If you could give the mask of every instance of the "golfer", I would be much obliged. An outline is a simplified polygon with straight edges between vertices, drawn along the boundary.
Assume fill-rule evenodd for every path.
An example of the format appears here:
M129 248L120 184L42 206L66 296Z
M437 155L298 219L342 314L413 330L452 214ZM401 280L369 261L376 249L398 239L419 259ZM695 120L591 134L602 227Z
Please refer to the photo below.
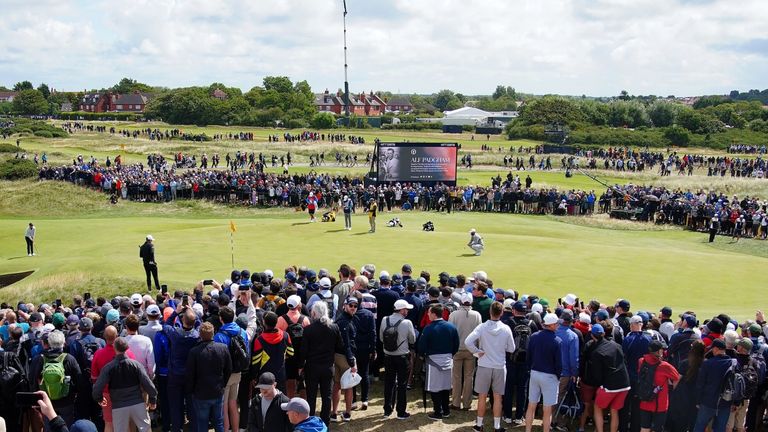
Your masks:
M467 246L471 248L475 253L476 257L480 255L484 249L484 242L481 236L477 232L473 227L470 231L470 240Z
M154 254L154 245L153 243L154 239L152 235L147 235L144 244L140 246L140 257L143 261L144 269L145 269L148 291L151 291L151 278L154 278L155 287L159 292L160 288L158 277L158 272Z
M376 228L376 224L377 204L375 199L371 198L368 203L368 212L370 228L369 233L375 233Z
M345 224L345 230L351 230L352 226L351 221L351 214L353 210L354 205L352 201L348 195L344 195L342 203L343 207L344 218Z
M25 239L27 248L27 252L28 256L35 256L34 247L34 241L36 230L35 226L30 222L25 234Z
M310 222L316 222L315 215L316 209L318 204L318 200L314 193L315 192L310 192L308 197L306 200L307 207L310 218Z

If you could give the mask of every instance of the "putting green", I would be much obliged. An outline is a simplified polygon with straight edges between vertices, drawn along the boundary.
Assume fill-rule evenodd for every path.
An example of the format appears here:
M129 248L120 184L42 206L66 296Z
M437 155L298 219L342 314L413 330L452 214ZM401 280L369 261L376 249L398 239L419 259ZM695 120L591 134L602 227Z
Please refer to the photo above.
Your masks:
M571 291L585 299L596 298L609 303L620 297L630 298L634 310L656 310L668 304L676 312L691 309L707 317L724 311L742 319L752 317L762 300L761 288L768 282L766 258L721 250L710 246L705 235L675 230L659 231L612 230L574 225L553 217L466 213L453 214L397 213L405 228L386 228L385 223L393 214L379 216L377 233L368 235L367 216L354 215L352 232L343 230L343 218L334 223L308 223L306 213L255 211L250 218L237 211L235 240L235 267L259 271L270 267L278 276L286 265L293 264L333 270L342 262L358 268L369 261L393 274L407 261L416 271L427 270L434 276L444 270L454 274L485 270L496 286L544 296L552 302ZM173 289L190 289L196 281L206 278L224 279L231 269L229 218L224 218L115 216L83 219L76 218L37 220L39 257L26 257L23 238L26 219L0 219L0 274L36 269L32 276L0 290L0 301L15 302L22 298L42 303L88 291L96 295L143 292L143 271L137 250L146 234L154 234L161 282ZM486 239L487 251L476 258L466 246L470 228L475 227ZM421 224L429 219L435 223L436 232L421 232Z

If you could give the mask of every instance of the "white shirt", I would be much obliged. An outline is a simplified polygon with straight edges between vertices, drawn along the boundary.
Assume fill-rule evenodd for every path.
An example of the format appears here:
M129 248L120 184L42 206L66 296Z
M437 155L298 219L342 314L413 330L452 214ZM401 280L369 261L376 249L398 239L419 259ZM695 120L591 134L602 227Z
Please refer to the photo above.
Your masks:
M155 365L155 361L153 351L153 343L148 337L136 334L137 335L126 335L124 338L135 357L135 360L142 364L150 378L154 377Z
M36 229L37 228L31 227L26 228L25 237L27 237L34 240Z

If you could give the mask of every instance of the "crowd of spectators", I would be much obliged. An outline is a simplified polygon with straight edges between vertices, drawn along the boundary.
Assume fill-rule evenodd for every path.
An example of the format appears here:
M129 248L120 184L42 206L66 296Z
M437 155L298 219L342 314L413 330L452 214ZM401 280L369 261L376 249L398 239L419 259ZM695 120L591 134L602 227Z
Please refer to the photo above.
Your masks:
M276 276L273 271L233 270L226 281L200 280L192 290L162 291L106 298L85 293L66 302L36 305L23 300L0 306L0 350L2 373L0 415L9 430L20 430L22 425L33 430L128 430L129 421L142 432L155 425L164 431L180 432L188 422L191 431L324 431L334 423L355 421L354 411L371 409L369 396L376 377L384 384L383 416L409 419L408 405L421 399L415 387L431 396L429 420L442 421L458 411L477 410L471 429L485 431L486 397L492 397L493 431L504 432L504 425L524 426L530 432L539 402L543 404L543 430L564 430L569 421L581 432L590 423L601 432L608 413L610 431L704 431L709 423L713 432L759 430L764 422L768 349L765 316L758 310L753 320L738 321L724 312L711 316L659 306L659 312L634 310L627 298L606 303L596 299L585 302L570 292L555 301L497 286L483 270L469 275L415 271L408 263L393 273L368 263L359 270L342 263L336 271L290 266ZM30 407L14 408L15 394L21 391L36 391L41 400Z

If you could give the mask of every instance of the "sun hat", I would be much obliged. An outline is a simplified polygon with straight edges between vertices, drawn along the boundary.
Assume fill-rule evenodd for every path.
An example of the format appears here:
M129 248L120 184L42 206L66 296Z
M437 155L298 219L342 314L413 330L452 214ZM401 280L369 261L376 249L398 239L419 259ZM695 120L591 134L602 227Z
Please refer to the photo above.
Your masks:
M397 300L394 304L394 310L397 311L404 309L413 309L414 306L406 301L401 299L402 300Z

